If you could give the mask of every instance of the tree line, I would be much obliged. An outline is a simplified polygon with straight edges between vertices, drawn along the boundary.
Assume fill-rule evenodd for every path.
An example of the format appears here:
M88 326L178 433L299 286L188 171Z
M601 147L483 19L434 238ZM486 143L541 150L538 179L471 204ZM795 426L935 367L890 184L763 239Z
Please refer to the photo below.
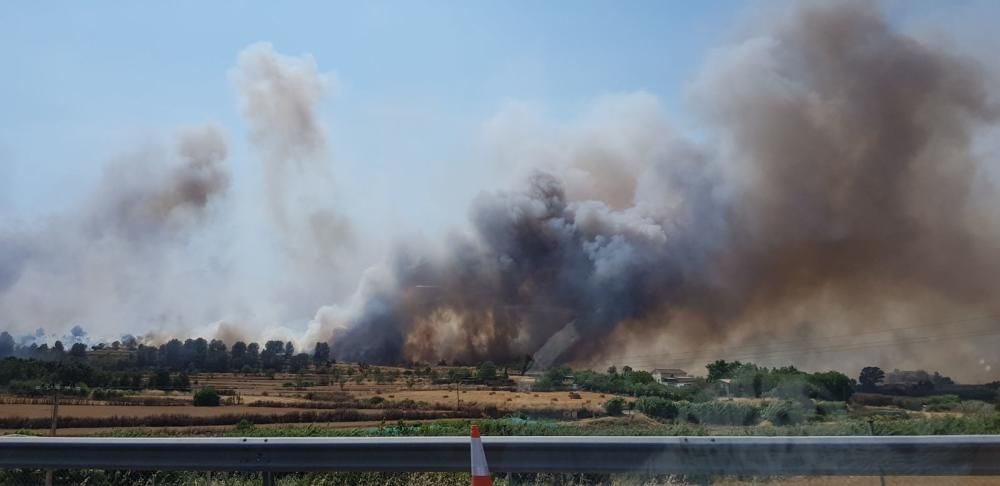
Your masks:
M279 371L300 372L311 364L317 367L325 367L332 363L329 343L317 342L309 352L297 352L292 341L269 340L262 345L255 342L236 341L230 348L222 340L198 338L184 340L172 339L158 346L152 346L130 340L123 342L118 341L108 344L101 343L90 347L82 343L73 343L68 350L60 340L51 345L33 343L28 346L17 346L9 333L3 331L0 335L0 358L14 357L47 361L61 361L68 358L88 360L99 367L118 370L162 368L174 372L236 372Z

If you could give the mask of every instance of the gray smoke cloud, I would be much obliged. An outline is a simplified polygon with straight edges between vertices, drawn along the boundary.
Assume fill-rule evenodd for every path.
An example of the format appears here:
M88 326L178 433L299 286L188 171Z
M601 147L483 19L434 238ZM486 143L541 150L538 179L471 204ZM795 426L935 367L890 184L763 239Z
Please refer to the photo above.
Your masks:
M335 185L330 172L328 149L319 113L320 104L333 83L332 75L321 72L311 55L290 56L279 53L269 43L256 43L242 50L230 75L239 99L242 117L250 129L250 140L258 150L264 166L264 185L271 221L278 229L276 240L291 268L288 280L279 291L279 299L293 308L314 308L332 298L337 288L337 280L331 277L354 245L354 232L350 220L332 207L331 193Z
M54 216L0 226L0 328L49 329L54 337L78 323L92 337L123 328L149 342L182 335L209 322L226 341L272 336L294 338L281 324L319 307L300 345L328 339L338 359L385 362L455 360L512 360L541 351L539 361L624 364L629 354L682 350L689 360L720 357L714 350L755 338L815 340L827 334L863 332L871 325L941 322L940 333L959 316L1000 314L992 278L1000 269L1000 216L997 212L997 82L974 58L895 29L871 3L808 4L738 43L715 51L691 86L691 99L701 123L695 136L674 130L654 94L639 92L601 96L580 118L552 123L526 105L510 104L484 125L484 160L517 178L479 195L468 210L468 224L437 240L402 239L381 263L366 270L352 295L336 304L342 270L357 244L351 222L338 210L333 163L320 114L334 80L309 56L285 56L266 43L244 49L229 73L251 141L263 166L262 192L265 235L281 255L266 255L282 275L246 290L232 270L232 233L219 216L230 184L225 137L216 126L188 127L166 146L146 146L109 162L97 188L77 206ZM955 355L989 357L988 342L909 349L913 332L888 335L899 344L886 353L900 367L916 365L952 370ZM661 365L663 357L627 359L632 364Z
M98 186L81 204L60 214L18 224L8 224L0 228L0 313L4 326L35 327L38 323L63 329L83 319L85 328L119 329L132 323L177 329L192 322L207 322L208 305L191 277L199 276L202 262L187 254L198 242L198 230L211 218L212 205L227 191L229 176L226 165L227 147L221 130L213 125L181 128L169 145L150 145L108 162ZM83 329L76 324L74 336Z
M999 312L993 278L1000 269L996 192L983 174L994 161L977 152L978 139L997 126L996 86L974 60L897 31L868 2L806 6L757 35L715 53L693 85L692 98L704 117L705 131L696 143L671 132L653 98L641 93L604 99L588 121L535 135L514 121L495 120L488 126L503 155L534 171L520 188L482 194L470 212L471 231L454 235L443 249L403 245L347 305L322 308L313 321L314 334L328 336L338 357L372 361L513 359L536 351L572 320L580 338L560 359L578 360L615 354L610 342L676 333L694 348L756 333L799 332L802 326L822 331L824 318L836 317L843 329L861 329L875 319L953 319L956 314Z

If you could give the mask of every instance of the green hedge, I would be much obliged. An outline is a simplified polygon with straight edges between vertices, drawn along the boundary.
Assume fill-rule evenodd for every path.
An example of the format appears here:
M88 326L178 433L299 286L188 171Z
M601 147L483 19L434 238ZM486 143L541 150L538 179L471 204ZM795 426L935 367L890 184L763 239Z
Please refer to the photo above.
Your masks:
M691 423L721 425L752 425L758 422L760 417L760 409L749 402L729 401L712 401L699 403L684 403L679 405L679 417Z

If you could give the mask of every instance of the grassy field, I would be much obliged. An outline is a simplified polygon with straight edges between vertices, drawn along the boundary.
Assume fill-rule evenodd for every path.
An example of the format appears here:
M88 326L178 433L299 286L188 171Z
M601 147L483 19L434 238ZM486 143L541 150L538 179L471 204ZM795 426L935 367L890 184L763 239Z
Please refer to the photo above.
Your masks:
M164 437L205 436L307 437L428 436L467 435L470 423L478 423L484 435L660 435L664 436L787 435L899 435L1000 434L1000 415L992 403L935 399L890 399L872 395L853 403L767 398L711 398L696 402L674 401L670 417L645 415L639 401L634 412L615 417L605 415L601 405L617 395L580 391L529 391L530 380L518 377L511 386L433 384L427 377L378 383L368 379L337 382L321 374L246 374L219 373L191 375L193 390L211 387L222 394L221 407L193 407L190 391L143 390L103 400L81 397L65 398L59 409L60 436ZM255 475L170 472L62 471L57 474L56 484L258 485L261 479ZM469 484L469 475L459 474L297 474L278 477L278 485L412 484L434 485ZM48 435L50 397L0 396L0 433ZM497 475L495 484L610 484L623 485L704 484L706 478L675 476L642 477L627 475L526 475ZM712 484L878 485L882 477L823 478L712 478ZM995 478L888 478L884 484L1000 484ZM40 471L0 471L0 484L39 484ZM627 402L636 398L621 396Z

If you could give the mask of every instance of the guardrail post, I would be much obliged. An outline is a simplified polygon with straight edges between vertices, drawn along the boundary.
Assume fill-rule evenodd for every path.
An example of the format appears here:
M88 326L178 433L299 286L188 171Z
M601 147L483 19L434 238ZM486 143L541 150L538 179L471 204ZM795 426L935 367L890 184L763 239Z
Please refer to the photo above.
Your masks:
M262 473L263 479L263 486L274 486L274 480L273 473L269 471L266 471Z

